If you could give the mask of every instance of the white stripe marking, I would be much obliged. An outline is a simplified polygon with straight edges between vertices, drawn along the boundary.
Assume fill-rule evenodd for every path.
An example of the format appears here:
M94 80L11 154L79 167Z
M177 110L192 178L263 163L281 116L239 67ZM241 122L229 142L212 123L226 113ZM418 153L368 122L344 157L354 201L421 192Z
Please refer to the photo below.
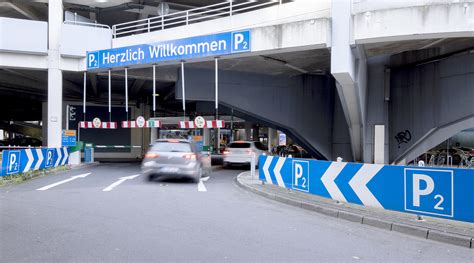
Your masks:
M72 181L79 178L84 178L92 173L87 173L85 174L78 175L76 176L72 176L71 178L55 183L45 186L41 188L35 189L39 191L44 191L59 185L66 183L70 181Z
M273 184L271 177L269 173L269 167L273 159L273 157L271 156L267 156L265 162L263 166L263 170L265 177L266 182L269 184Z
M201 178L198 184L198 191L201 192L206 192L207 190L204 184L204 180L202 179Z
M284 165L286 158L278 158L277 164L276 165L273 170L275 176L278 184L281 187L285 187L285 185L283 181L281 173L280 174L283 165Z
M342 193L334 181L335 181L337 177L341 172L346 165L348 163L340 162L332 162L328 169L325 172L321 178L322 183L323 183L330 195L332 199L337 200L343 202L347 202L347 201Z
M54 165L54 167L57 167L59 164L62 157L62 153L60 149L61 148L56 148L56 154L57 152L56 158L57 156L56 161Z
M114 188L127 180L131 180L139 176L140 176L140 174L136 174L136 175L129 176L118 178L120 179L102 190L105 192L107 192L113 190Z
M382 169L384 165L376 164L364 164L353 177L349 182L349 184L357 195L364 205L374 207L383 208L383 207L367 187L368 182Z

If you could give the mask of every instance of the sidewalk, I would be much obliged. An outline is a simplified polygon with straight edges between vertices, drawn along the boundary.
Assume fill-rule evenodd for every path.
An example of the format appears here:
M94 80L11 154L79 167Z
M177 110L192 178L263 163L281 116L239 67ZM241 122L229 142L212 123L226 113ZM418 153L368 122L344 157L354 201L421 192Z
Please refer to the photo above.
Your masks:
M474 249L474 224L470 223L438 218L423 216L423 220L417 220L417 215L392 211L352 204L343 203L339 203L333 200L280 187L273 185L263 184L258 178L258 171L256 171L255 179L250 176L250 172L246 172L239 175L236 180L237 184L242 188L270 199L290 205L317 212L326 215L376 227L391 231L395 231L419 237L447 243Z

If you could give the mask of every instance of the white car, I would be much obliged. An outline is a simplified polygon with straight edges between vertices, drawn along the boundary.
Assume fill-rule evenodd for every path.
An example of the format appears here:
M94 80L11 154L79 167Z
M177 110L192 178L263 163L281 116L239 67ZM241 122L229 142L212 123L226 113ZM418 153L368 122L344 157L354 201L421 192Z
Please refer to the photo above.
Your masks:
M223 160L225 166L236 165L250 165L252 156L255 158L255 164L257 167L258 163L259 156L263 154L267 154L267 149L261 142L257 141L234 141L229 144L223 152L224 156Z

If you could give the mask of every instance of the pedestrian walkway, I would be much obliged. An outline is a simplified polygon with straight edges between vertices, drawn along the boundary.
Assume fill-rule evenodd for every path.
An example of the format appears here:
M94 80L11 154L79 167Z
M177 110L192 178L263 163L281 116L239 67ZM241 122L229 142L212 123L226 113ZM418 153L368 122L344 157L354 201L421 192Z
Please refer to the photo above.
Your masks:
M470 223L424 216L420 220L417 215L392 211L352 204L338 202L334 200L325 198L272 185L264 184L258 178L258 170L253 178L248 171L237 176L237 183L240 187L260 195L286 204L295 206L310 210L326 215L381 228L390 231L395 231L420 237L470 248L474 248L474 224Z

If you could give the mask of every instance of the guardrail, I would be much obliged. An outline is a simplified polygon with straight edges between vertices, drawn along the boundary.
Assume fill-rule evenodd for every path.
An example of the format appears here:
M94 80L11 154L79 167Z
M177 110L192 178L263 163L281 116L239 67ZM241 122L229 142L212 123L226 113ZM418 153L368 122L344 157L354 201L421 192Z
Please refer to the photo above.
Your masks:
M151 18L138 20L117 24L112 26L112 30L113 38L121 37L129 35L145 33L160 30L201 22L208 20L230 16L264 7L282 4L282 0L277 1L251 2L233 3L233 1L229 1L188 10L168 14Z
M68 20L64 21L64 24L78 25L83 26L97 27L101 28L105 28L110 29L110 26L104 24L94 23L87 22L75 21Z

